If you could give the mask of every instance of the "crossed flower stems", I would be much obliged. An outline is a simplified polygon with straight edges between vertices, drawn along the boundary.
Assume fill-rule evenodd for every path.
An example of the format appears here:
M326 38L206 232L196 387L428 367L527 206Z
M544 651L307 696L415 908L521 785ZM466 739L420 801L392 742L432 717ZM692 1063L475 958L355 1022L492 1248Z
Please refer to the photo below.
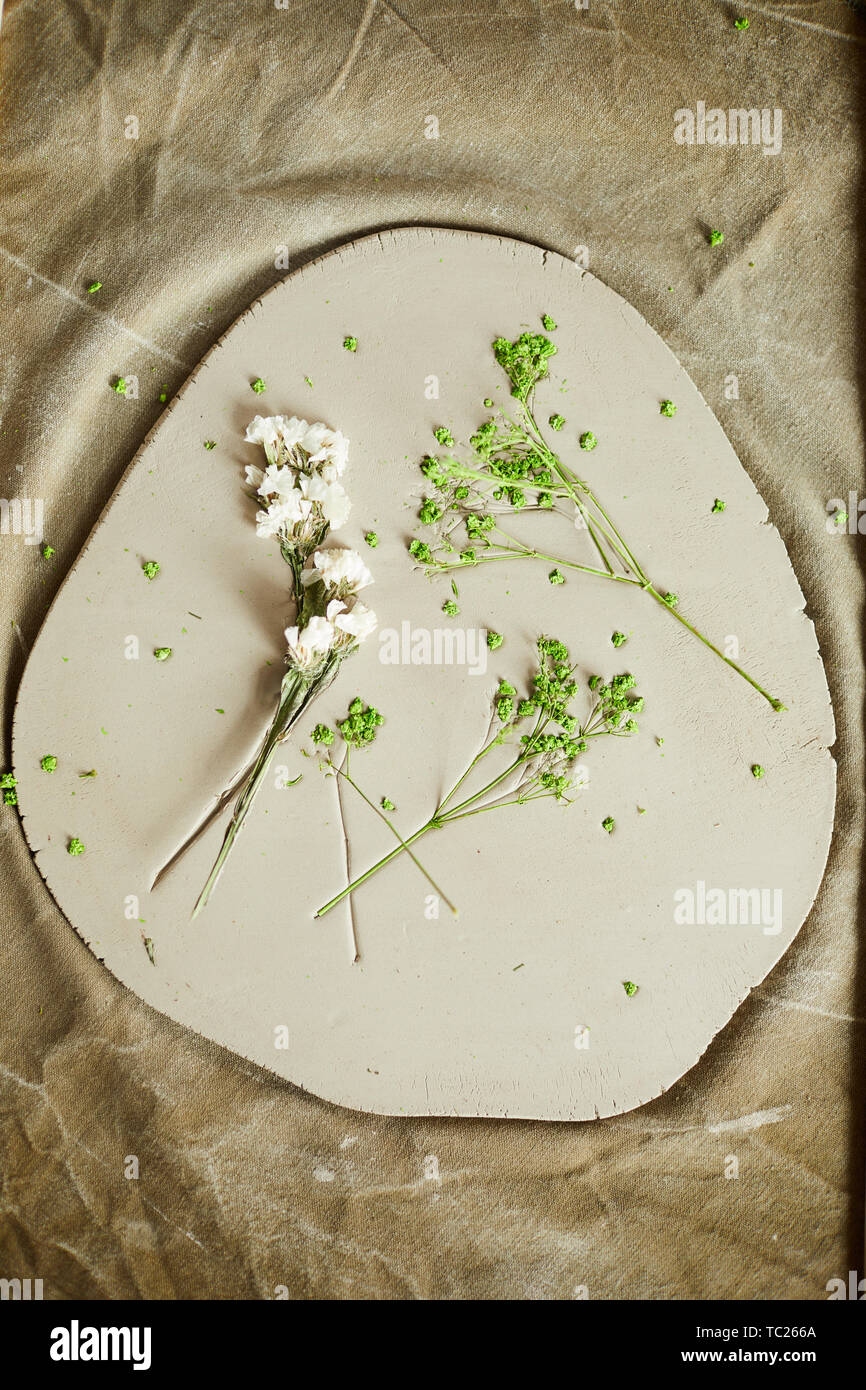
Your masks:
M644 590L722 661L746 681L778 712L787 707L678 611L678 596L655 586L588 482L578 476L549 446L536 417L534 403L536 385L548 375L548 359L557 349L546 335L525 332L513 342L501 337L493 344L494 357L511 381L511 395L517 401L516 417L501 408L469 438L471 453L468 461L449 454L426 457L420 468L438 495L425 498L418 516L423 524L437 528L433 544L415 538L408 550L429 576L504 560L532 559L553 565L551 583L565 582L558 566ZM502 523L502 517L525 510L559 513L587 532L601 564L580 563L565 556L550 555L516 538ZM450 431L443 427L435 431L437 441L450 449L455 443ZM590 452L599 442L590 430L580 438L581 448ZM463 528L469 545L454 545L453 536ZM557 432L565 422L561 415L552 415L549 423ZM536 494L534 503L526 496L529 488ZM545 327L556 327L546 315Z
M565 644L545 636L538 641L538 660L526 698L518 698L514 685L502 680L495 694L490 725L482 747L424 823L404 839L388 815L364 792L349 770L350 752L371 744L384 718L358 697L350 705L348 718L336 725L347 748L342 765L325 753L320 764L325 772L346 781L387 826L399 843L320 908L314 917L321 918L401 854L406 853L455 916L458 910L419 861L411 847L428 833L484 812L550 798L569 805L574 793L589 782L588 769L577 761L595 738L631 736L638 728L635 717L643 708L643 698L634 694L635 677L627 672L604 684L597 675L587 682L592 695L591 709L581 722L569 707L579 689L574 677L577 663L571 664ZM466 783L492 751L505 745L513 751L510 761L483 785L470 791ZM313 730L313 742L327 747L334 743L334 731L321 723Z

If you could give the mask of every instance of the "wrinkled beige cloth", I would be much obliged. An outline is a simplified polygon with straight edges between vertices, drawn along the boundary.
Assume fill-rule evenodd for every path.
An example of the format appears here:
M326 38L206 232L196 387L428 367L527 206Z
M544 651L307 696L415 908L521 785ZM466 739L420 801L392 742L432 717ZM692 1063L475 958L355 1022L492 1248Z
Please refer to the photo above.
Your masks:
M825 502L862 493L864 283L860 162L866 17L841 3L748 4L749 31L733 29L734 9L718 0L572 4L565 0L340 0L183 3L179 0L11 0L2 27L0 482L6 498L43 499L51 562L13 533L1 536L4 766L18 680L46 609L137 446L200 357L258 293L316 253L376 228L416 222L503 232L571 254L585 246L591 270L632 302L678 354L723 424L787 543L822 644L838 722L839 800L834 844L819 901L792 949L693 1069L666 1097L618 1119L574 1125L368 1117L322 1104L157 1015L113 980L64 921L30 860L15 810L1 807L0 979L0 1277L42 1277L47 1298L299 1297L304 1298L643 1298L824 1298L827 1279L862 1268L864 963L858 948L863 819L862 544L859 535L826 533ZM781 108L782 152L675 143L675 109ZM139 378L139 398L118 402L108 384L120 374ZM707 227L725 230L723 246L709 250Z

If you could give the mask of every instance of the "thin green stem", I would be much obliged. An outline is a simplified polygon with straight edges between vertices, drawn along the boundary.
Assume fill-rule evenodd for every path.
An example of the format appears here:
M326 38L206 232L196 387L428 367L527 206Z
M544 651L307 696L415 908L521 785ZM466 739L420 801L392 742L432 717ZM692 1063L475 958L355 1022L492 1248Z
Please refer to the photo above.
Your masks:
M507 559L528 558L540 560L555 566L560 566L596 576L642 587L638 578L626 575L620 575L608 570L602 570L595 567L583 565L527 547L517 548L505 546L498 546L499 553L491 555L483 553L471 562L456 561L452 562L438 561L426 567L429 574L450 572L454 570L467 571L482 564ZM501 534L506 535L501 528L497 527Z
M452 788L440 802L436 814L441 813L451 798L471 774L483 757L495 747L502 746L502 742L497 736L483 747L475 757Z
M219 852L193 910L191 918L195 919L207 904L224 866L264 780L277 747L288 738L294 726L312 700L331 684L340 666L340 657L331 657L315 678L296 670L289 673L283 680L280 703L249 777L238 799Z
M263 782L277 747L300 714L306 703L309 685L301 676L297 675L289 681L250 775L238 799L219 852L193 910L191 918L195 919L207 904L233 846L244 824L246 817Z
M518 757L500 774L485 786L455 806L441 817L442 822L446 824L450 821L457 818L458 814L466 807L475 803L508 778L521 763L527 760L522 757ZM440 818L438 810L434 819Z
M431 829L436 827L438 823L433 818L396 847L366 871L348 885L318 910L313 916L317 919L324 916L377 872L401 854Z
M645 586L648 592L686 628L757 691L776 711L784 711L787 707L779 700L773 696L732 659L728 657L698 629L692 624L674 607L666 602L663 596L650 584Z
M328 758L327 763L337 775L343 777L354 789L362 799L377 815L386 825L398 841L402 849L406 851L415 865L450 909L455 917L459 915L458 909L420 862L394 825L381 809L366 794L355 780L349 775L347 770L339 768L332 760ZM348 745L347 747L346 769L348 766Z

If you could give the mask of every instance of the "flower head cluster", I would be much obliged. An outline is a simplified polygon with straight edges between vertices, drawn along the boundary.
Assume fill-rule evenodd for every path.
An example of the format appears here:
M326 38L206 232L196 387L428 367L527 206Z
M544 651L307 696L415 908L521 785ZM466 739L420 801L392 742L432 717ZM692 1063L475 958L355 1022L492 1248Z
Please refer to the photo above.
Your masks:
M295 552L307 553L323 540L329 528L338 528L347 522L350 511L349 499L339 480L347 466L349 441L339 432L320 422L311 424L294 416L256 417L247 428L245 441L263 446L267 463L265 470L249 464L246 468L246 481L253 490L260 509L257 521L258 535L267 538L274 537Z
M372 575L361 557L356 551L346 548L333 548L326 550L316 550L312 558L312 565L303 572L301 580L304 589L316 584L322 584L329 598L343 598L353 596L373 582Z
M522 767L517 799L522 802L540 796L552 796L557 800L568 800L567 792L588 783L587 768L573 766L588 744L582 737L578 719L569 711L569 703L578 691L566 646L555 639L541 638L538 643L538 663L530 683L530 695L521 699L512 683L502 680L494 698L494 716L503 727L498 737L503 740L509 728L527 719L534 720L531 732L521 735L517 761Z
M600 676L590 677L589 688L595 693L596 701L590 720L590 736L594 736L596 732L606 733L629 734L636 732L638 727L634 716L642 711L644 706L644 699L632 693L637 681L631 673L624 673L613 677L609 683L603 684Z
M409 551L418 562L433 570L476 562L479 557L496 553L504 540L499 518L526 510L551 509L564 495L562 484L552 471L551 460L520 426L503 415L486 419L469 439L471 454L465 459L452 456L428 456L421 462L421 472L436 494L423 498L417 517L423 526L437 529L430 541L416 538L409 543ZM456 521L464 526L468 544L459 549L451 541Z
M358 552L342 547L314 552L310 566L301 573L302 597L297 623L285 630L289 665L307 673L317 672L330 658L346 656L376 628L376 616L356 595L374 581Z
M346 548L318 549L332 528L343 526L350 513L350 501L340 482L348 461L348 439L323 423L311 423L294 416L255 417L246 430L245 440L263 447L268 465L263 469L248 464L245 475L260 508L257 518L258 535L278 539L282 553L293 569L298 607L297 622L285 630L288 663L293 669L315 677L332 658L347 655L376 628L376 617L356 596L373 581L369 570L357 552Z
M524 402L539 381L548 374L547 358L556 353L556 346L543 334L534 334L527 331L523 333L513 342L503 337L496 339L493 345L495 358L511 380L513 396Z
M347 719L338 722L337 727L343 740L352 748L359 749L373 742L380 726L384 723L384 718L378 710L371 706L365 706L361 697L357 697L349 704Z
M605 734L627 735L638 731L633 715L643 709L643 699L632 694L636 679L630 674L616 676L605 686L599 677L593 677L588 684L596 697L588 717L582 721L572 712L571 705L579 690L566 645L556 639L543 637L538 641L538 661L527 698L519 698L515 686L501 680L494 699L494 713L502 728L498 738L504 739L506 732L526 719L534 719L531 731L521 735L518 759L525 765L518 799L525 800L538 795L552 795L558 800L568 799L565 793L588 783L588 770L582 765L575 766L578 757L587 750L589 739Z

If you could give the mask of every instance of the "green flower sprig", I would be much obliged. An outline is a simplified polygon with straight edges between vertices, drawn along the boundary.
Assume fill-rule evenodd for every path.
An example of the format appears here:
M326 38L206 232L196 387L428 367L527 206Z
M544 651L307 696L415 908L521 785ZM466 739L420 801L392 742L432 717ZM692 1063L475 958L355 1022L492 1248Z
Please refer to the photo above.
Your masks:
M654 583L590 485L559 457L547 442L533 406L535 389L548 375L550 359L557 347L543 334L524 332L513 342L501 337L493 343L493 355L508 377L516 406L513 414L502 408L483 422L469 440L469 451L461 458L452 453L426 456L420 468L432 491L420 506L419 521L431 530L428 538L414 537L407 546L412 557L430 576L501 561L535 560L554 568L548 573L552 584L564 583L563 569L599 577L642 589L779 712L787 707L715 644L677 609L675 595ZM548 553L514 535L509 520L520 513L553 512L584 532L595 554L576 558ZM598 444L592 431L584 431L579 440L585 452ZM674 415L673 403L664 401L661 412ZM433 431L443 444L448 431Z
M491 719L485 743L425 822L406 838L349 774L350 747L366 746L375 737L382 717L355 700L348 719L337 727L350 733L342 766L328 756L323 761L324 769L346 780L385 823L400 843L316 911L320 919L405 851L455 914L457 910L419 862L411 847L426 834L491 810L549 799L568 805L588 779L587 769L577 761L594 738L631 736L639 730L635 716L643 709L643 698L635 694L635 677L626 672L605 683L596 675L588 681L589 710L581 719L571 708L580 691L566 645L555 639L543 637L537 643L537 664L523 696L510 681L501 680L494 695ZM494 774L486 779L477 775L482 764L499 750L506 750Z

